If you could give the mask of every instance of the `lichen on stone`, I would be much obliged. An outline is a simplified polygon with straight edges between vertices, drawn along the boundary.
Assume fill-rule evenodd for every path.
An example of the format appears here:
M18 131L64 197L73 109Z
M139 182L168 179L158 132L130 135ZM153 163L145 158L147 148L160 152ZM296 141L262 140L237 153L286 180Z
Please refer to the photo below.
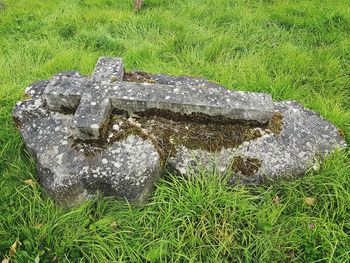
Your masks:
M99 191L106 195L111 195L131 201L144 201L151 192L155 183L166 168L185 177L189 169L195 170L199 167L209 171L215 170L224 173L234 170L233 179L242 183L262 183L265 178L284 179L305 174L310 168L315 167L315 156L322 158L338 147L343 148L347 146L344 138L337 128L318 114L292 101L273 102L271 95L238 91L229 91L222 86L202 78L133 72L124 72L122 60L118 58L100 58L91 77L85 76L75 71L58 74L49 80L36 82L26 89L25 100L17 103L13 111L14 123L18 128L29 152L37 162L38 175L42 185L58 202L72 204L83 200Z

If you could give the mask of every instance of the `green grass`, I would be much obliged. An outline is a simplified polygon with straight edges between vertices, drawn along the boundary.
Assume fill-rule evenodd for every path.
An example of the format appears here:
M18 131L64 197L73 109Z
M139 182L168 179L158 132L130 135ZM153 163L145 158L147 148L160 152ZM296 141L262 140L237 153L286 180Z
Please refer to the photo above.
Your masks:
M59 71L75 69L90 74L99 56L122 56L127 68L161 73L199 75L223 84L229 88L242 90L270 92L276 100L284 99L295 100L320 113L339 127L350 141L350 9L348 0L277 1L271 0L176 0L170 1L146 0L141 12L136 15L132 12L133 1L117 0L26 0L4 0L0 6L0 258L9 256L9 248L18 239L21 244L12 258L13 262L33 262L38 258L42 262L109 262L350 262L350 154L348 150L330 156L319 172L291 182L276 183L269 186L228 188L216 175L196 174L201 179L194 182L169 175L159 183L151 200L146 205L138 206L108 198L99 197L73 209L58 208L36 182L33 186L25 184L23 180L36 178L34 164L25 151L22 141L11 120L11 110L29 84L37 80L49 78ZM306 206L304 197L314 197L314 206Z

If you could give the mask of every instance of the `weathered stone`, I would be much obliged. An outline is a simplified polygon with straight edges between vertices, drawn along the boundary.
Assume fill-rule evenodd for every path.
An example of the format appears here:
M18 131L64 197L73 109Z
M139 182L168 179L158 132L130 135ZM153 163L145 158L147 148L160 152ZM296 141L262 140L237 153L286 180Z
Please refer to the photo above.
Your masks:
M99 139L102 125L106 122L111 109L121 109L131 112L139 112L151 109L168 110L178 113L188 115L194 113L200 113L212 116L221 116L235 120L250 120L265 123L272 117L273 111L272 97L268 94L236 91L221 90L215 85L203 80L199 81L187 78L172 79L168 77L154 76L155 83L135 83L116 81L121 79L123 75L122 64L121 60L117 59L108 60L104 58L98 61L95 69L93 81L76 74L59 74L52 80L45 91L44 96L51 110L60 110L68 108L72 109L77 108L75 115L76 136L81 139ZM158 84L156 80L176 84L170 85ZM207 84L211 87L201 89L197 88ZM118 70L114 70L112 65L116 65ZM100 81L106 78L108 81ZM62 82L62 85L56 84ZM114 78L114 81L109 81Z
M235 120L250 120L265 123L272 117L273 111L272 99L270 95L261 93L246 93L238 91L231 91L221 92L215 88L206 88L198 89L198 87L183 85L174 85L174 86L154 84L154 85L124 83L115 84L112 88L114 91L111 95L111 103L113 108L121 108L131 112L136 112L145 111L149 109L169 110L181 114L189 115L193 113L200 113L212 116L221 116Z
M317 168L319 159L337 148L345 147L345 142L335 126L316 113L304 108L296 102L283 101L273 103L270 96L266 94L250 93L228 91L218 84L199 78L183 76L176 77L159 74L153 75L140 72L124 72L122 61L117 58L100 58L92 76L85 76L73 71L56 75L50 80L37 82L26 89L25 93L30 99L18 103L13 112L14 119L29 152L36 160L39 179L46 190L60 203L71 205L81 202L98 191L131 201L142 201L151 193L153 186L165 168L187 177L189 169L215 169L223 173L233 171L230 182L261 183L267 178L282 179L303 175L310 169Z
M98 61L96 65L93 73L93 77L94 81L105 83L111 83L117 81L121 81L123 77L124 73L124 67L121 59L119 58L111 58L101 57Z
M223 173L233 170L233 175L229 183L234 183L238 181L245 183L262 183L269 179L281 179L294 178L305 174L308 170L312 169L317 170L320 162L322 158L336 148L343 148L347 145L336 127L316 113L303 107L298 103L291 101L274 102L275 110L283 115L283 120L282 129L280 133L271 133L270 126L259 130L261 136L253 140L244 142L240 146L233 148L223 148L219 151L215 152L211 152L200 149L193 150L179 145L176 155L168 159L168 169L175 171L185 176L189 169L216 169Z
M85 77L79 73L74 71L65 72L55 75L48 83L45 90L43 91L43 95L50 109L54 111L62 112L66 110L72 111L76 109L81 99L83 93L86 93L83 91L88 89L87 81Z
M85 147L89 147L89 143L76 142L71 127L74 120L72 115L59 113L51 111L46 108L42 95L49 82L44 81L33 84L26 90L26 94L33 98L18 103L13 112L13 116L28 150L36 161L39 178L43 186L53 197L57 202L69 205L79 203L98 190L107 195L112 195L132 201L143 201L150 193L154 184L159 178L161 171L159 160L159 155L152 143L137 136L130 136L124 140L115 143L101 150L98 154L89 157L85 153Z

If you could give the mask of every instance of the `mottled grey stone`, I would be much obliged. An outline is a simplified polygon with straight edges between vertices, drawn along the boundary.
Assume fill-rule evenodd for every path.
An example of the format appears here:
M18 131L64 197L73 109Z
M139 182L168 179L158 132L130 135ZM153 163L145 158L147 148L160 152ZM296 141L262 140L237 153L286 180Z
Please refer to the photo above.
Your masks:
M215 88L221 91L225 92L228 90L223 86L214 82L209 81L206 79L198 77L184 76L171 76L163 74L152 74L154 75L149 75L151 79L155 81L156 83L166 85L173 85L190 86L194 87L211 88Z
M64 114L52 111L45 107L45 100L41 97L50 81L42 81L32 85L26 89L26 93L31 99L19 102L13 112L13 116L28 150L36 161L40 182L56 201L69 206L79 203L98 191L121 198L125 198L131 201L143 201L150 193L161 172L159 155L152 143L137 136L130 136L126 139L103 148L101 152L93 156L87 156L84 151L84 142L75 142L74 133L71 128L74 118L72 114Z
M177 77L160 74L147 74L147 79L140 82L125 81L122 61L118 58L100 58L92 76L85 76L75 71L65 72L53 76L50 80L37 82L26 89L25 94L31 98L17 103L13 111L13 117L28 150L36 162L40 182L57 202L68 205L73 205L81 202L98 191L131 201L143 201L149 196L155 183L165 168L184 176L189 175L188 170L215 169L222 173L232 172L231 184L240 181L244 183L264 183L267 178L282 179L303 175L310 169L316 169L323 157L337 148L342 148L346 146L336 127L318 114L303 107L297 103L288 101L272 102L270 95L226 90L223 86L201 78L183 76ZM254 128L260 135L233 148L223 146L219 151L211 151L196 147L190 149L183 145L176 145L176 153L168 158L165 163L158 144L161 139L152 134L134 118L115 119L107 125L108 116L113 108L129 112L129 116L133 116L149 109L165 110L184 115L200 113L214 120L221 117L243 121L254 120L261 123L271 121L271 116L276 112L281 113L283 123L281 132L271 131L268 124ZM112 139L118 135L127 132L123 127L123 121L134 127L138 132L117 140ZM239 165L250 165L252 159L255 163L249 174L239 169ZM104 123L106 128L105 134L101 134Z
M98 61L95 67L93 75L93 79L97 82L109 83L122 80L124 73L124 68L122 60L119 58L115 58L101 57Z
M66 110L74 110L78 105L80 101L81 97L89 87L87 84L87 78L77 72L73 71L68 71L70 72L65 72L55 75L48 83L43 93L44 98L46 102L51 110L60 112Z
M212 116L220 116L235 120L251 120L266 123L271 117L273 113L273 106L270 94L245 92L237 91L221 91L216 88L199 88L195 86L181 85L167 85L135 83L129 83L123 82L112 85L112 92L110 96L111 102L113 108L121 108L131 112L140 112L150 109L169 110L173 112L188 115L195 113L200 113Z
M139 112L151 109L168 110L182 114L202 113L211 116L220 116L235 120L250 120L262 123L268 122L273 113L272 95L261 93L234 91L219 89L217 85L204 80L185 77L177 79L158 75L154 75L155 83L134 83L119 81L124 77L121 59L113 59L101 58L97 64L91 80L76 73L71 75L59 74L52 79L45 91L44 96L50 109L57 111L77 108L74 121L76 136L82 139L99 139L101 128L108 118L110 110L116 108L132 112ZM207 85L207 88L199 89L202 85ZM167 84L158 84L163 83L176 83L171 85Z
M213 153L200 149L191 150L179 145L176 156L168 158L168 169L175 171L180 174L186 176L189 170L203 169L208 170L215 169L223 174L233 170L233 175L230 181L232 183L239 181L243 183L262 183L271 179L275 180L293 178L303 175L311 169L317 170L323 157L338 148L346 148L346 143L335 126L323 118L317 113L305 108L296 102L292 101L274 102L274 107L276 111L281 113L283 117L283 122L282 131L278 134L272 133L268 128L260 129L261 137L246 142L235 148L223 148L221 151ZM252 173L248 174L243 174L238 168L236 171L233 165L235 158L240 158L249 165L249 159L258 160L260 164L256 166L256 170Z

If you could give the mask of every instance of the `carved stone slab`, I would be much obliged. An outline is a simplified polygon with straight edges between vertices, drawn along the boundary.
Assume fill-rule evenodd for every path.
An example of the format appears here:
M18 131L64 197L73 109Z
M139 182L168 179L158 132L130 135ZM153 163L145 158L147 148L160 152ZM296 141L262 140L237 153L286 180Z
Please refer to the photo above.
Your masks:
M47 81L40 81L29 86L25 92L29 99L18 102L13 111L13 117L28 150L37 163L38 176L42 185L57 202L70 206L81 202L98 191L103 193L132 201L143 201L148 197L165 168L186 177L189 170L203 169L210 170L215 169L222 173L229 173L231 177L229 183L264 183L267 178L280 179L287 179L302 175L311 169L316 169L322 158L335 149L346 147L345 141L336 127L316 113L290 101L273 102L268 94L229 91L220 85L201 78L182 76L177 77L160 74L147 74L140 72L125 72L121 58L100 58L91 76L86 76L74 71L57 74Z
M270 94L222 90L210 87L200 89L187 83L180 83L176 85L149 83L133 83L120 81L123 76L122 63L121 59L111 59L101 58L97 64L92 79L87 79L77 75L68 76L60 74L55 76L44 90L44 97L50 109L61 112L67 109L77 109L74 118L74 123L77 129L76 136L81 139L99 139L101 126L105 123L112 109L121 109L131 112L142 112L150 109L169 110L176 113L185 114L200 113L212 116L220 116L235 120L247 120L265 123L269 121L273 114L272 98ZM116 65L114 71L111 65Z

